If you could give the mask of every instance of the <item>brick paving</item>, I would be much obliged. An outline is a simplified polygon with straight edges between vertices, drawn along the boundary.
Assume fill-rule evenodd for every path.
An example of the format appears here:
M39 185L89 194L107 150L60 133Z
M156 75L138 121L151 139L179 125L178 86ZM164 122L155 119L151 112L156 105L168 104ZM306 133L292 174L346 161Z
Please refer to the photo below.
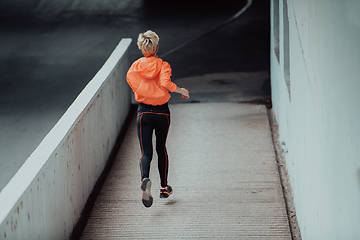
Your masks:
M93 239L229 239L291 239L290 230L273 147L266 109L263 105L256 105L233 103L200 103L196 104L180 104L170 105L172 117L167 146L170 161L169 182L175 192L167 199L159 199L159 178L157 168L156 152L151 167L152 192L154 202L151 208L145 208L142 204L141 197L139 164L140 150L137 137L135 120L131 123L113 166L99 195L81 237L82 240Z

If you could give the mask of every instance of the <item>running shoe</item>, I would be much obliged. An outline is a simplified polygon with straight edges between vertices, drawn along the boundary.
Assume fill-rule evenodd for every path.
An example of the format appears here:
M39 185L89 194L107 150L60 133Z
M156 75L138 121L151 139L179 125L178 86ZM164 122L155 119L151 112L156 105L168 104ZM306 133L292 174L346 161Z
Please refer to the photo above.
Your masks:
M144 178L141 184L142 196L142 200L143 204L145 207L149 207L151 206L153 202L153 198L150 191L151 187L151 180L148 178Z
M163 189L162 187L160 190L160 198L168 198L173 192L172 187L168 185L167 187Z

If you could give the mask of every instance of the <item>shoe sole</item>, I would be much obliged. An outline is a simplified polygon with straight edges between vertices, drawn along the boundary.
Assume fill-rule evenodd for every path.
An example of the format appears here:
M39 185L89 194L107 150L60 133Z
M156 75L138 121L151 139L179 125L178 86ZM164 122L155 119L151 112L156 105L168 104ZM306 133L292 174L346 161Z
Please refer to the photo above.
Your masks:
M151 206L153 202L153 198L150 191L151 187L151 180L149 178L145 178L142 182L141 186L142 194L142 200L143 204L145 207L149 207Z

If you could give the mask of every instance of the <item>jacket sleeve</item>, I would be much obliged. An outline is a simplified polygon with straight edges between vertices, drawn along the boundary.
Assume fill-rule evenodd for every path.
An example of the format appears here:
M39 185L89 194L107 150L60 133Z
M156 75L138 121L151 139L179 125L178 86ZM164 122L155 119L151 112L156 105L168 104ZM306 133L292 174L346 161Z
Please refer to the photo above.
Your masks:
M172 71L170 66L169 63L168 63L164 61L162 64L162 68L161 69L159 81L160 81L160 85L165 88L171 92L173 92L176 90L177 86L176 84L171 81L171 73Z
M140 84L140 80L136 73L135 69L136 67L136 63L138 62L134 62L129 69L126 76L126 79L129 85L135 93Z

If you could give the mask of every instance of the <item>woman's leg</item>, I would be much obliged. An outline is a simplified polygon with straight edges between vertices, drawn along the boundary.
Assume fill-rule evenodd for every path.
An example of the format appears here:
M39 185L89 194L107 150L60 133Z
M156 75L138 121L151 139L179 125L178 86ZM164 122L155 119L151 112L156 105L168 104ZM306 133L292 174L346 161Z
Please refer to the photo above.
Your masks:
M140 161L141 181L145 178L149 178L150 166L151 161L153 155L152 140L153 127L151 126L149 116L150 118L152 117L147 115L149 114L139 114L137 118L137 127L138 137L141 149L142 157L141 155Z
M168 115L158 115L158 120L156 123L155 129L156 139L156 149L158 156L158 167L161 183L161 187L166 187L167 185L167 180L169 164L167 151L166 148L166 142L168 131L170 124L170 116Z

